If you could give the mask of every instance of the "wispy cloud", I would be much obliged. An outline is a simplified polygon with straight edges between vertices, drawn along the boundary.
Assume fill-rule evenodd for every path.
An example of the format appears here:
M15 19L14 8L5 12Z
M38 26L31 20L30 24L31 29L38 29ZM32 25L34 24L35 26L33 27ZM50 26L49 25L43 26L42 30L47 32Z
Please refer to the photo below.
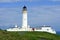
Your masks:
M45 22L46 23L58 23L60 19L59 20L60 16L59 17L60 13L60 6L42 6L38 7L35 7L34 9L34 6L31 10L30 14L32 19L30 20L33 20L32 23L35 19L36 22L41 23ZM32 15L33 12L34 15ZM40 20L40 21L39 22L39 20Z
M14 24L18 24L18 21L22 21L18 18L21 18L21 12L19 8L0 8L0 25L5 25ZM20 23L19 22L19 24L20 24Z
M0 0L0 2L16 2L21 0Z
M34 2L45 1L60 1L60 0L0 0L0 2L25 2L23 1Z
M0 2L18 2L29 1L33 1L31 0L0 0Z
M60 0L48 0L51 1L60 1Z

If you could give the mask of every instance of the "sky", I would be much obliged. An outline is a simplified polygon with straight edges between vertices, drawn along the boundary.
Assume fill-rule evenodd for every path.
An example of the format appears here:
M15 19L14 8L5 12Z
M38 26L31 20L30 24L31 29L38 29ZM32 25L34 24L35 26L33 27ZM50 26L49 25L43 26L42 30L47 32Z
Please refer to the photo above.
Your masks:
M2 29L6 29L12 27L17 24L20 28L22 25L22 9L24 5L27 7L28 15L28 24L32 27L36 27L44 25L48 25L49 26L50 25L54 30L59 31L60 31L60 0L0 0L0 28Z

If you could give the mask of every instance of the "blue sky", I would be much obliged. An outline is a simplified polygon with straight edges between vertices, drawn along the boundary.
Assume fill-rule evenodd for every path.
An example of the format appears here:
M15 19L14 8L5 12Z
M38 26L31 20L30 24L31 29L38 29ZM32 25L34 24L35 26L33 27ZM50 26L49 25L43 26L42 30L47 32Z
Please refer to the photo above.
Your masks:
M60 31L60 0L0 0L0 28L5 29L6 29L10 27L14 27L12 25L18 24L16 25L21 26L22 26L22 8L25 4L27 6L28 10L28 22L31 27L33 27L45 25L49 25L54 29L57 31Z

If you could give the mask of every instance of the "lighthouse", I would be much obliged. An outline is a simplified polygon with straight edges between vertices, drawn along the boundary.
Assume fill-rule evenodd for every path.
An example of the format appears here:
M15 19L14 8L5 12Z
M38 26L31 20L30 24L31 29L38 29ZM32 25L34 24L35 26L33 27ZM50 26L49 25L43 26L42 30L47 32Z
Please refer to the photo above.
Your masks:
M22 14L22 26L21 30L24 31L32 31L32 27L31 29L30 26L28 24L27 16L28 18L27 14L28 16L27 12L27 8L28 7L24 6L22 12L23 16Z
M27 8L28 7L24 6L22 12L23 16L22 17L22 27L23 29L27 29L28 27L27 15Z
M27 16L28 18L27 13L28 15L27 11L27 7L25 5L22 10L22 26L20 27L19 28L16 24L14 28L10 28L6 30L9 31L38 31L43 32L47 32L51 33L56 34L56 31L54 30L49 26L45 26L45 25L40 28L31 28L28 24Z

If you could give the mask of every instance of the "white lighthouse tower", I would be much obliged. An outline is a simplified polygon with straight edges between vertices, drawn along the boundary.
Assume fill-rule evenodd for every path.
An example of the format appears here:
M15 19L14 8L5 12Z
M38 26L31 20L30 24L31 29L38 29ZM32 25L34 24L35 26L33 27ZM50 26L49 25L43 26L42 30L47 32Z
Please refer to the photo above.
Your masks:
M22 28L27 29L28 27L27 16L27 10L26 6L24 6L22 11L23 15L22 26Z
M22 23L22 30L27 31L31 31L32 30L28 24L27 15L27 8L28 7L24 6L22 12L23 16Z

